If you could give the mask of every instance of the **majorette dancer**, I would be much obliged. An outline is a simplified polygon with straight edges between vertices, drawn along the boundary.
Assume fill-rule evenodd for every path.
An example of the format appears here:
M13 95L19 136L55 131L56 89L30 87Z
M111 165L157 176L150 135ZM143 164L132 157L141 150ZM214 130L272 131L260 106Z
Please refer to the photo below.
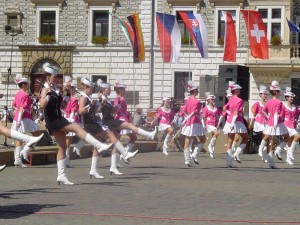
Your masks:
M267 101L263 109L263 113L268 115L263 133L264 133L264 136L259 147L259 151L263 151L264 148L271 139L273 137L278 135L283 136L284 140L276 146L275 154L277 155L278 159L282 160L280 154L281 150L285 147L289 137L287 129L283 123L283 118L279 117L282 112L283 103L279 100L280 94L281 89L280 89L278 81L272 81L270 88L270 93L272 98ZM272 157L273 153L273 149L271 147L268 151L267 159L270 169L276 169L275 163Z
M97 118L96 114L99 110L100 105L98 101L100 96L97 94L92 94L95 84L87 79L82 79L83 92L81 92L81 96L79 102L79 112L81 115L84 128L87 132L91 133L95 138L99 138L108 137L112 143L114 143L115 148L120 152L124 161L126 161L130 158L135 156L137 152L131 153L127 151L119 140L115 136L111 131L106 128L102 127L102 123L100 119L101 118ZM100 179L105 177L99 175L97 168L99 159L99 155L98 150L94 149L92 157L91 168L89 175L94 178Z
M44 66L46 81L42 90L41 94L41 98L39 102L41 107L44 108L45 116L46 127L50 133L54 136L58 146L57 161L58 174L57 179L58 184L63 183L66 185L73 185L74 183L70 182L65 174L66 160L65 151L66 153L66 132L75 132L79 138L83 139L87 142L92 145L100 152L101 152L110 148L112 144L105 144L100 142L96 139L90 134L85 131L78 125L74 123L70 123L67 119L62 116L61 110L62 106L66 105L69 100L69 96L63 96L61 90L57 86L57 79L58 69L51 67L47 62Z
M299 143L300 137L300 136L296 129L297 123L299 119L300 113L298 109L293 103L295 96L295 94L291 92L291 88L290 87L286 87L286 91L284 94L286 102L283 106L283 111L282 109L281 117L284 118L284 126L286 126L288 131L289 137L288 145L287 149L286 158L286 163L289 165L293 165L292 159L293 161L294 159L293 152L294 152Z
M190 97L186 100L185 105L183 108L183 114L187 115L182 124L182 128L181 133L185 135L184 150L184 155L185 163L188 167L192 167L191 159L193 159L196 164L199 164L197 158L204 144L206 139L205 134L205 130L201 123L200 116L201 107L201 103L196 97L199 92L199 88L198 84L194 83L193 81L189 81L187 89L190 93ZM189 149L191 141L193 137L197 137L198 145L194 150L191 155Z
M172 124L175 114L175 113L170 107L170 98L165 97L162 99L162 103L163 105L157 109L156 115L155 117L155 121L158 121L158 131L162 131L164 132L166 136L165 137L163 147L163 154L168 155L168 143L170 140L172 136L173 132Z
M29 82L27 78L23 78L21 74L17 74L15 80L16 84L18 85L20 89L15 96L14 100L12 105L16 110L11 128L12 129L22 133L30 133L34 136L38 136L41 135L39 128L32 118L31 113L32 102L31 98L27 92L29 89ZM28 167L23 164L21 158L20 153L22 149L22 141L16 141L15 144L16 147L14 151L14 165L21 167Z
M81 126L80 121L80 117L78 112L79 110L78 99L75 97L76 93L76 86L74 81L68 81L68 78L64 84L64 87L67 88L68 94L70 98L69 103L68 101L67 105L64 110L65 114L65 118L71 123L75 123ZM76 134L73 132L68 132L66 138L66 166L68 167L72 167L72 165L70 159L70 152L71 148L70 147L73 139Z
M214 152L215 150L216 140L220 132L219 131L217 127L218 123L220 117L222 112L219 108L215 106L215 96L210 94L210 92L205 92L206 97L207 105L204 107L202 113L203 125L206 130L207 133L212 133L212 137L209 144L208 143L208 148L210 155L210 156L213 160L215 157Z
M154 139L157 132L157 130L155 127L154 131L150 132L144 130L135 126L131 123L120 120L115 119L114 116L115 109L111 103L108 98L111 92L110 84L102 82L103 83L99 83L100 89L100 96L99 101L101 105L102 121L104 126L107 126L109 130L114 131L122 130L125 129L129 129L133 131L133 133L141 135L146 137L152 140ZM117 162L113 161L111 163L111 167L110 171L115 174L116 168L116 163ZM128 163L128 160L123 160L123 161ZM136 154L137 152L138 151L133 152ZM123 159L123 157L121 154L121 158ZM113 157L112 160L114 159Z
M234 158L237 162L241 163L239 156L240 154L246 146L246 145L248 141L248 132L243 120L242 116L243 112L243 100L237 96L241 95L240 94L241 86L232 81L229 81L229 89L230 89L233 96L231 98L225 106L224 109L229 111L229 114L227 116L227 120L225 125L223 129L224 133L228 133L227 149L226 156L226 166L231 168L234 167L232 162L232 158ZM240 146L237 149L233 155L232 148L232 143L235 137L235 134L239 134L242 138Z
M262 139L264 136L263 131L265 127L266 120L267 114L266 116L263 112L263 109L266 103L267 99L267 97L269 93L264 85L260 85L259 94L259 100L252 105L251 110L253 117L250 122L249 127L249 129L253 129L253 132L256 132L258 136L260 132L261 134ZM265 146L264 149L260 149L260 150L258 153L262 160L265 161L266 159L267 146Z

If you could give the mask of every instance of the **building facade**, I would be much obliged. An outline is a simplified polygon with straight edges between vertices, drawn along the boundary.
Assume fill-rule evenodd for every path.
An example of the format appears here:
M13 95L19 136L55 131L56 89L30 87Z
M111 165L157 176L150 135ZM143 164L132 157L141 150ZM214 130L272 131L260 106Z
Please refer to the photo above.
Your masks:
M300 41L299 34L291 33L286 22L286 18L300 25L300 5L299 0L199 0L60 0L26 0L10 1L0 0L0 5L3 10L0 15L0 26L5 28L0 34L0 55L1 65L0 70L1 76L0 91L7 96L0 102L2 106L10 104L18 88L12 80L19 73L30 78L32 95L37 95L41 87L42 75L42 64L48 62L60 68L61 78L65 75L71 76L76 80L86 77L96 82L100 78L112 84L120 77L127 85L127 97L131 111L136 104L145 109L159 106L162 97L167 96L182 100L185 94L185 87L188 80L192 80L200 84L200 99L204 99L204 92L209 91L217 96L217 104L222 105L225 101L224 96L228 80L236 80L244 86L243 93L244 100L257 99L259 85L263 84L268 86L273 79L278 80L283 88L290 85L296 94L300 97ZM183 36L188 38L189 34L178 13L180 11L193 11L201 14L208 32L209 48L209 55L208 59L201 58L197 48L193 43L183 41L180 56L180 64L163 63L160 50L155 19L155 12L163 12L176 15ZM260 11L267 29L267 34L270 41L273 35L279 36L283 42L279 45L269 45L270 58L266 60L254 59L249 52L246 25L241 13L241 9L256 9ZM118 23L109 13L115 13L123 19L134 13L139 13L145 45L146 59L141 63L133 63L132 51ZM222 11L230 11L235 22L238 42L237 59L236 64L223 62L223 54L222 39L224 35L224 20L222 16Z

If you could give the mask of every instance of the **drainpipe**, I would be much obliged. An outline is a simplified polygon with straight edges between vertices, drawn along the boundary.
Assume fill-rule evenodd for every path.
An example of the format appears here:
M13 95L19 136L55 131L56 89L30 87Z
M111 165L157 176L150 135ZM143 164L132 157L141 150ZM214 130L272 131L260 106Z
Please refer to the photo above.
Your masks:
M154 83L154 39L155 21L155 11L156 1L154 0L152 0L151 18L151 36L150 53L150 104L153 108L153 101Z

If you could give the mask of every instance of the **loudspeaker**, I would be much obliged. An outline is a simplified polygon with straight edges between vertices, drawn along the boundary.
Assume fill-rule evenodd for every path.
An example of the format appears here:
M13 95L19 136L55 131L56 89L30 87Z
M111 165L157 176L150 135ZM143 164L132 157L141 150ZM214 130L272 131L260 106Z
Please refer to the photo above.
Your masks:
M250 78L249 67L238 65L219 65L218 84L218 99L220 103L225 104L226 92L228 88L228 83L229 81L233 81L240 85L242 88L241 93L239 97L243 99L244 101L248 101L249 97L249 90Z
M41 130L40 132L44 134L44 135L40 141L35 145L37 146L49 146L53 145L54 142L53 141L50 135L47 130Z

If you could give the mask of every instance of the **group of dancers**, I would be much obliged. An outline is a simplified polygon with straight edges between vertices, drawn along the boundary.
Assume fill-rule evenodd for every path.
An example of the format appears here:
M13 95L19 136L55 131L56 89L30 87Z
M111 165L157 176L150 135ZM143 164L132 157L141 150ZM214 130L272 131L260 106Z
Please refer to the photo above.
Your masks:
M72 167L70 155L72 139L76 135L81 139L73 149L79 157L80 151L86 142L94 147L89 174L91 178L99 179L104 178L98 172L99 153L112 148L110 173L117 175L123 175L118 169L119 165L118 160L122 160L126 163L137 154L138 150L133 150L138 134L153 140L156 136L157 130L165 134L163 145L163 154L168 155L169 142L173 138L177 138L178 133L184 135L183 153L185 166L192 167L192 162L199 164L198 157L206 140L206 135L211 133L208 149L210 157L214 160L216 143L224 117L226 121L222 131L229 136L226 147L226 166L232 168L234 161L241 163L240 155L245 148L249 138L248 134L249 128L257 133L261 132L263 137L259 148L259 155L264 162L268 162L270 168L276 168L273 157L273 153L282 161L281 153L284 149L287 151L286 162L292 166L294 158L293 153L298 144L300 137L296 127L300 115L300 111L293 104L294 95L289 87L284 94L286 101L285 105L279 100L281 92L278 82L273 81L268 92L265 86L261 86L259 92L259 99L251 108L253 116L247 128L243 118L244 102L239 96L241 92L241 86L230 80L226 96L228 100L227 104L221 109L215 105L215 96L206 91L206 103L204 108L197 97L199 93L199 84L189 80L187 88L189 94L179 112L174 112L170 106L170 98L162 98L162 106L158 108L153 124L157 123L150 132L135 126L131 122L131 115L127 110L127 105L124 97L126 85L122 80L117 80L114 85L114 89L117 95L112 103L109 99L112 85L101 81L96 83L100 88L99 93L93 93L96 84L86 78L81 78L81 91L78 91L76 85L69 76L65 76L63 89L57 83L57 75L59 71L46 63L44 67L44 84L40 92L39 105L44 111L45 125L50 134L54 136L58 147L57 158L57 184L74 185L66 176L65 167ZM37 143L43 136L39 130L30 113L31 99L27 92L29 88L29 80L18 75L16 82L20 89L13 102L16 111L11 130L0 125L0 133L17 140L14 155L14 165L20 167L26 167L22 162L22 156L26 161L33 145ZM126 135L130 138L125 147L120 141L121 135ZM179 131L174 135L174 123L179 124ZM266 100L270 91L271 99ZM28 136L23 133L30 133L34 136ZM0 167L0 171L4 169L5 165ZM109 140L109 144L103 141Z
M185 136L183 151L185 163L188 167L192 167L192 162L199 164L198 160L198 156L206 140L206 135L211 133L211 137L208 145L208 149L211 159L215 158L215 151L216 141L220 133L221 125L226 117L225 124L223 128L223 132L228 135L226 147L226 166L231 168L235 167L233 163L235 161L241 163L240 155L246 147L249 140L249 132L254 132L258 135L261 134L262 138L258 151L259 155L264 162L268 163L270 168L275 169L276 167L273 155L276 155L279 160L282 160L281 154L283 150L286 150L286 164L293 165L294 156L293 153L299 144L300 112L293 102L295 94L291 92L291 88L287 87L284 94L285 104L280 99L281 89L277 81L272 82L268 91L266 87L261 85L259 91L259 99L251 107L251 111L253 115L252 119L248 122L243 118L244 110L244 101L239 97L242 87L234 82L230 80L226 95L228 101L221 110L215 104L215 96L206 91L206 105L202 109L202 104L197 98L199 91L199 87L197 83L190 81L187 88L189 92L189 96L177 114L173 113L169 106L170 98L163 98L163 104L157 111L156 117L154 121L158 123L159 130L166 133L163 146L163 153L167 156L168 144L171 136L176 138L177 134L173 135L173 124L176 124L179 119L182 118L179 132ZM194 139L198 144L194 147L193 143ZM267 99L270 92L271 98Z

